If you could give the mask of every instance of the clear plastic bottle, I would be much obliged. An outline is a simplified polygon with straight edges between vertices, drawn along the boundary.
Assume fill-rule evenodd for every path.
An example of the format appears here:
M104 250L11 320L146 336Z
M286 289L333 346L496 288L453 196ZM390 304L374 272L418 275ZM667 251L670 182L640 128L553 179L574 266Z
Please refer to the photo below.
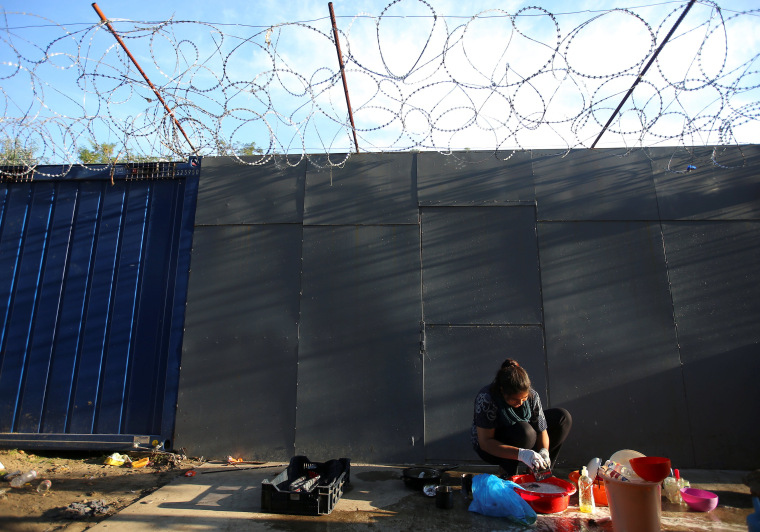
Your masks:
M608 460L602 469L611 478L617 479L624 482L628 482L633 475L633 473L625 466L619 463Z
M677 488L678 502L681 504L687 504L683 500L681 496L680 490L685 487L690 487L689 481L685 479L680 476L680 471L677 469L675 469L674 472L677 484Z
M663 492L665 496L668 501L675 504L679 504L681 499L680 498L678 483L677 479L673 476L669 476L663 480Z
M664 480L662 485L664 494L669 502L676 504L685 504L681 496L680 489L684 487L689 487L690 485L689 481L681 477L679 469L673 469L673 476L668 477Z
M18 488L22 487L25 484L33 480L37 477L37 471L31 470L18 476L12 479L10 482L11 487Z
M593 495L593 482L588 475L588 471L586 466L583 466L578 482L579 504L579 511L586 513L594 513L595 507Z

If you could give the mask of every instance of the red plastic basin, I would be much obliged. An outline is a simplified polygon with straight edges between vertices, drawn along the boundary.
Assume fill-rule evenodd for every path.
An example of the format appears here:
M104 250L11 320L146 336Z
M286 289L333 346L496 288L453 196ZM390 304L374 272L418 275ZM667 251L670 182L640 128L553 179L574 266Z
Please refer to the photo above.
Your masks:
M559 488L563 488L563 492L551 493L543 493L518 489L515 490L531 507L535 512L544 514L561 512L568 508L569 501L569 497L576 492L576 487L571 483L562 479L554 477L551 477L541 482L541 484L550 484ZM520 485L537 482L532 474L525 474L511 477L512 481Z
M663 457L644 456L640 457L631 458L630 463L631 467L636 474L643 479L650 482L662 482L670 474L671 468L671 462L669 458Z

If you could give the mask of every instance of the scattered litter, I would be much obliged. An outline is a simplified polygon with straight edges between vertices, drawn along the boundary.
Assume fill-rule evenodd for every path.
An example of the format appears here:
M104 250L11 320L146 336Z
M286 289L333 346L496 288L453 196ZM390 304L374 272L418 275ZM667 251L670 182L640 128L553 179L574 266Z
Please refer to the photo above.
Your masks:
M247 461L242 458L234 458L231 456L227 456L225 460L213 461L209 461L206 463L221 463L229 465L250 464L262 464L265 462L255 461ZM199 459L203 463L204 461L203 456Z
M429 497L433 497L436 496L438 486L434 484L430 484L423 486L422 490L425 495Z
M5 467L2 463L1 461L0 464L0 470L4 470L5 468Z
M123 466L126 462L131 461L128 456L117 453L113 453L113 454L107 457L104 463L107 465L118 466Z
M697 166L693 165L688 165L686 169L686 172L690 172L690 171L698 169L697 168Z
M37 492L43 495L47 493L50 490L52 483L50 480L44 480L38 485L37 490Z
M27 472L17 476L11 480L10 485L14 488L19 488L23 487L26 483L30 482L36 478L37 478L37 473L34 469Z
M72 503L63 510L63 517L71 519L84 518L94 516L106 515L112 509L107 504L105 500L94 500L92 501L78 502Z
M192 477L196 475L196 471L194 470L190 470L186 472L184 476L188 477Z
M146 466L150 464L148 463L150 462L148 457L145 457L141 459L133 462L131 464L132 469L133 468L141 468Z

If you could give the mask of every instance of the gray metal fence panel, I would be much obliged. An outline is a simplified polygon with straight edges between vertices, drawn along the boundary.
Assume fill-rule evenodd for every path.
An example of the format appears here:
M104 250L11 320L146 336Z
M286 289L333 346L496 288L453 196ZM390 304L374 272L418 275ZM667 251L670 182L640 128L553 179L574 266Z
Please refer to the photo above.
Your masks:
M535 208L530 206L478 208L472 207L421 208L424 320L431 324L540 324L542 320L539 271L535 223Z
M533 388L539 392L544 408L548 407L546 361L543 345L543 329L539 326L469 326L463 327L427 326L425 333L426 354L425 363L425 439L426 459L435 462L444 462L462 460L480 460L471 445L470 436L475 396L482 387L491 383L502 362L507 358L516 359L529 373Z
M760 262L760 222L672 222L664 224L664 235L684 376L689 418L694 436L696 458L701 467L725 467L725 458L722 454L730 443L731 453L737 456L757 456L757 443L760 439L760 426L757 421L760 410L760 393L755 381L760 371L760 285L757 281L757 266Z
M232 157L210 157L204 159L204 177L199 186L199 199L196 220L197 225L215 225L281 223L301 223L303 218L303 195L306 166L305 162L292 166L298 162L278 157L262 165L251 164L258 157L251 156L240 158L250 164L244 164Z
M446 206L530 204L535 203L531 153L527 151L511 152L483 152L466 151L447 154L436 152L424 152L417 155L418 179L417 193L420 206Z
M696 147L688 149L663 148L648 150L653 167L661 218L665 220L760 220L760 181L758 177L760 165L760 146L732 146L723 148Z
M220 226L196 228L192 268L188 296L188 306L175 440L190 453L198 452L207 456L227 456L279 460L292 456L295 430L300 274L302 226L294 224L274 224L259 226Z
M296 451L316 460L346 456L357 462L403 463L421 461L424 456L422 386L423 361L420 352L420 286L418 226L304 227L304 242L300 340L298 373Z
M564 156L549 155L543 150L534 151L533 167L539 220L544 221L603 220L659 220L659 214L650 161L641 150L628 152L622 150L572 150Z
M621 448L629 448L651 455L667 455L677 464L693 464L693 450L667 274L659 223L639 222L572 222L539 224L549 384L552 401L568 408L574 419L573 436L568 440L566 456L607 457Z
M347 225L418 224L418 217L416 193L416 168L414 155L410 153L363 153L354 155L341 167L320 167L326 160L326 156L316 156L311 158L306 177L306 193L304 219L305 225ZM342 160L341 155L330 155L331 160Z

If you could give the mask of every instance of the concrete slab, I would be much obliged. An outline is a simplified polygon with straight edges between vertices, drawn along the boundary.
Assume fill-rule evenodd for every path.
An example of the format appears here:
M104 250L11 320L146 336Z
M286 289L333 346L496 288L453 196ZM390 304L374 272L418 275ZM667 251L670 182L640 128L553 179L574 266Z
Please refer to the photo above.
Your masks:
M351 487L342 497L331 514L319 516L299 516L261 513L261 481L279 474L288 464L267 463L255 466L205 466L198 468L196 476L179 478L89 530L96 532L117 530L123 532L150 530L238 531L261 530L421 530L525 531L524 527L514 525L506 519L482 516L468 511L469 501L459 489L462 473L496 473L491 466L466 465L445 473L443 483L455 486L454 508L447 510L436 508L435 499L405 487L401 476L402 466L351 465ZM752 510L749 488L741 482L747 472L686 470L681 473L696 487L716 492L720 497L719 507L711 513L694 512L663 500L662 529L668 531L715 531L736 532L746 530L746 517ZM574 532L613 531L611 521L595 524L589 520L609 517L609 509L601 506L592 517L578 512L577 497L573 496L566 511L557 514L539 515L533 530L541 532ZM557 476L567 478L568 471L554 471Z

